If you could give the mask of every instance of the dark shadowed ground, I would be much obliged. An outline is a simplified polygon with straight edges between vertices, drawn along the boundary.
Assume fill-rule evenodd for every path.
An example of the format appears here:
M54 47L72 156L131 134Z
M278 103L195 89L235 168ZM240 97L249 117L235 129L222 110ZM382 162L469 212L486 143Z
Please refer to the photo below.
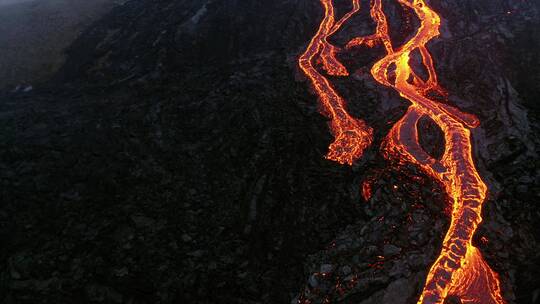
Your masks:
M321 304L327 298L333 303L415 303L428 268L438 252L449 219L442 190L414 167L397 168L379 156L379 143L393 122L400 118L407 105L396 93L378 86L366 73L380 52L351 54L340 59L357 74L347 79L331 79L348 100L351 112L366 119L376 130L375 144L352 169L323 159L331 139L325 118L319 113L315 98L297 69L295 60L315 31L322 13L316 0L255 1L251 0L130 0L99 18L71 43L59 71L29 92L4 90L0 94L0 303L292 303L301 295ZM480 117L483 126L474 131L476 161L490 188L482 226L475 241L500 277L508 303L529 304L540 302L540 212L538 206L540 188L538 118L540 37L532 30L540 26L539 3L531 1L489 0L431 0L444 19L444 34L430 45L441 80L457 106ZM366 9L336 36L334 43L341 44L352 36L372 32ZM388 13L397 38L409 34L399 7L389 4ZM439 133L427 121L422 130L422 140L427 148L436 152ZM374 179L372 199L364 202L358 189L364 179ZM335 0L341 13L347 9L349 1ZM57 55L61 43L53 43Z
M0 0L0 87L22 85L31 85L45 80L58 70L65 60L64 49L71 44L80 33L93 22L121 1L109 0Z

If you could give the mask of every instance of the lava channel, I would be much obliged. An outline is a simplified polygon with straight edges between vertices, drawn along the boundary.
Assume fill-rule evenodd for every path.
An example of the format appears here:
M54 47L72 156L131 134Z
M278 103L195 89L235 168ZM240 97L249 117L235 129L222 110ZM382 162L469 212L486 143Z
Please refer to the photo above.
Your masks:
M371 47L382 43L386 55L372 66L371 73L375 80L384 86L392 88L411 104L407 112L391 129L382 144L382 152L387 159L396 158L402 162L409 162L418 166L426 173L441 184L451 199L452 211L450 226L444 238L441 252L431 267L418 302L424 304L443 303L448 296L458 297L462 303L501 304L505 302L501 294L499 278L484 260L479 250L472 243L473 236L481 220L481 209L486 197L487 188L474 165L470 129L479 126L479 120L473 115L465 113L454 107L438 102L429 95L434 92L446 97L444 89L439 85L432 57L425 44L438 36L441 20L437 13L422 0L396 0L402 5L413 11L421 22L413 37L398 48L394 47L389 35L387 17L384 12L381 0L371 0L370 14L376 25L375 34L354 38L342 48L329 44L328 40L349 18L360 10L359 0L352 0L352 10L336 21L333 0L320 0L324 10L324 17L315 35L311 40L306 50L299 58L299 66L310 81L320 101L323 113L330 118L330 128L335 138L326 157L339 163L352 165L373 142L373 129L362 120L353 117L347 112L345 100L336 91L323 73L330 76L349 76L348 71L337 59L336 54L361 46ZM423 117L428 117L443 131L445 142L444 154L438 159L433 158L418 143L418 121ZM418 76L410 65L411 53L418 51L428 75L427 81ZM321 66L324 72L318 72L317 63Z

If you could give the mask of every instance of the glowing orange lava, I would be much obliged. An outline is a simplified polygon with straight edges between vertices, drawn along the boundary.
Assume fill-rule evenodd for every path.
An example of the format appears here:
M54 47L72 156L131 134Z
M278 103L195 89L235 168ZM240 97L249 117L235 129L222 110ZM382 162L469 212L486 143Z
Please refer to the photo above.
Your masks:
M483 259L480 252L472 243L472 238L481 220L481 208L486 196L487 188L478 173L473 162L470 129L479 126L479 120L473 115L465 113L454 107L440 103L429 97L432 92L446 97L444 90L439 86L433 60L426 46L428 42L439 35L440 17L422 0L397 0L400 4L414 12L420 21L420 26L413 37L398 48L394 47L388 33L388 23L380 0L371 0L371 16L377 25L374 35L352 39L344 49L363 46L372 47L379 43L384 46L386 56L374 64L371 70L373 77L381 84L394 89L412 104L406 114L394 125L384 141L383 148L385 157L416 164L442 185L452 200L452 216L449 229L444 239L441 252L428 274L425 285L418 303L442 303L450 295L458 297L462 303L501 304L506 302L502 298L498 276ZM318 61L329 76L347 76L348 72L335 56L342 50L328 43L328 38L333 34L354 14L359 11L359 0L352 0L352 10L336 23L332 0L320 0L325 10L325 15L316 34L299 60L299 66L311 82L320 100L324 113L331 119L330 124L335 140L330 146L327 158L343 164L351 164L362 156L363 152L372 142L373 131L364 121L351 117L345 108L345 101L334 89L326 77L316 70L315 65ZM419 144L417 124L421 117L427 117L434 121L444 133L445 147L443 156L439 159L432 158ZM414 72L409 62L415 51L420 55L429 79L424 80ZM362 190L367 197L369 193L367 188Z
M334 15L334 9L331 0L325 1L321 1L325 9L325 15L315 36L311 41L306 51L299 59L299 66L310 79L320 99L323 112L327 114L330 118L330 127L335 138L335 141L330 146L327 158L338 162L342 164L347 164L351 165L354 161L362 156L364 150L372 143L373 135L373 130L362 120L356 119L350 116L345 107L345 101L335 90L330 83L327 78L320 74L313 65L313 61L316 55L320 59L324 68L329 75L340 76L348 76L347 70L335 57L336 48L327 42L327 38L338 30L344 22L360 9L359 0L353 0L353 9L340 20L336 22Z

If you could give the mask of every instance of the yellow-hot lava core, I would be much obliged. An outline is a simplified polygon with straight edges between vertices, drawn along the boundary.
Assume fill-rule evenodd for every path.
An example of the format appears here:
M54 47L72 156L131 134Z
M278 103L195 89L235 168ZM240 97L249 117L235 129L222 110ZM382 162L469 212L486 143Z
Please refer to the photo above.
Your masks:
M328 76L348 76L348 71L336 56L337 52L361 46L373 47L377 44L383 44L386 55L372 66L371 73L376 81L383 85L394 89L411 104L407 112L392 128L383 143L384 156L415 164L440 183L451 199L452 209L451 223L444 239L441 252L427 275L426 282L418 302L424 304L443 303L449 295L458 297L462 303L495 304L506 303L502 298L498 276L484 260L480 252L472 243L473 236L480 222L482 205L486 197L487 187L480 177L473 161L470 129L479 126L479 120L473 115L465 113L454 107L438 102L429 93L446 94L438 82L433 59L425 44L439 35L440 17L424 0L397 0L400 4L414 12L421 22L413 37L398 48L394 48L388 32L388 24L381 0L372 0L370 13L377 26L374 34L353 39L342 49L330 44L328 40L348 19L360 10L359 0L352 0L352 10L336 22L333 0L321 0L325 14L317 32L299 59L299 66L310 81L320 100L323 111L330 119L330 128L336 140L330 145L327 158L340 163L352 165L373 142L373 129L362 120L353 117L347 112L344 98L339 95L325 76L317 70L315 63L319 62ZM425 116L434 121L444 133L445 145L444 153L440 159L433 158L418 143L418 121ZM411 55L418 50L428 75L426 81L417 75L410 64Z

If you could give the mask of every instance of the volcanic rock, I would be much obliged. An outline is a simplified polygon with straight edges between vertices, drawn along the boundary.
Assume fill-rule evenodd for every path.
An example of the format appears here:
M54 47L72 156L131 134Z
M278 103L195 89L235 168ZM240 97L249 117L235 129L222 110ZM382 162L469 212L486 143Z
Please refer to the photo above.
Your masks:
M355 75L346 79L331 79L347 99L349 110L375 129L375 143L352 169L323 159L332 137L314 97L295 63L316 30L322 15L319 1L132 0L120 5L85 30L68 49L66 62L53 78L27 92L11 89L0 92L0 235L4 265L0 269L0 303L283 303L306 300L316 303L415 303L427 272L440 250L450 213L444 191L416 167L386 162L378 149L391 124L401 117L408 104L393 91L379 86L369 75L369 69L380 54L374 49L341 58ZM540 66L537 54L540 40L531 30L540 27L540 4L535 1L486 0L478 1L430 0L443 19L442 36L429 44L442 85L448 90L451 104L478 116L482 125L473 131L475 161L490 189L483 213L484 221L473 240L493 268L500 274L504 296L511 303L538 302L540 218L536 202L540 192L538 103ZM351 36L373 32L364 1L362 13L331 39L340 46ZM407 20L398 5L388 4L393 39L401 42L414 28L416 20ZM429 143L436 142L439 135L427 122L420 131ZM361 185L369 179L373 193L367 202L361 197ZM336 1L340 12L347 10L349 1ZM430 151L436 154L439 148L435 143Z

